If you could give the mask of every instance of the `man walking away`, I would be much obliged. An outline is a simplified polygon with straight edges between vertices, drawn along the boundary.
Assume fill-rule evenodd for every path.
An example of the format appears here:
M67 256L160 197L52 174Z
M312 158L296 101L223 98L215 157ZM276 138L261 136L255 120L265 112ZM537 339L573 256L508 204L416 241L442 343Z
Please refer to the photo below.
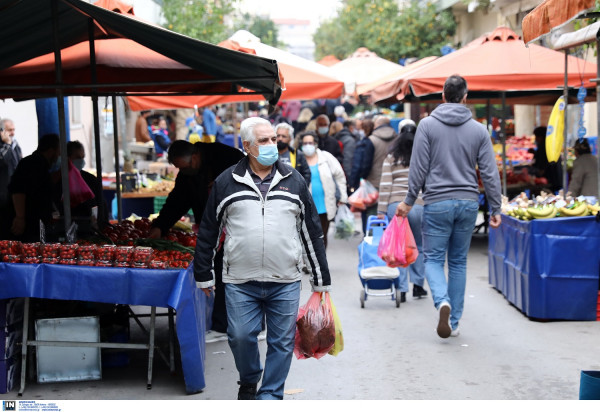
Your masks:
M500 181L490 137L485 127L472 119L471 111L466 107L467 85L466 80L457 74L446 79L442 96L444 103L436 108L431 114L420 122L415 137L409 174L409 190L406 199L398 205L396 215L406 217L418 196L419 190L423 190L424 209L423 222L423 246L426 276L433 296L434 304L439 313L437 332L441 339L459 335L459 322L462 316L466 283L466 271L467 255L478 212L478 182L476 168L480 171L490 209L490 227L497 228L501 222L500 210L501 200ZM445 276L444 267L446 255L448 259L448 282Z

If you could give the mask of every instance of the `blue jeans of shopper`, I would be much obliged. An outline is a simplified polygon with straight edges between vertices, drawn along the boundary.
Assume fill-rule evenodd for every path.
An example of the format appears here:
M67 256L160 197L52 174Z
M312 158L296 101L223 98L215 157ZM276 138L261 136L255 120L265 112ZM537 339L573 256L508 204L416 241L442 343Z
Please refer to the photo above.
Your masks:
M400 272L400 276L399 280L400 286L400 291L405 292L409 291L408 278L408 274L410 274L410 280L412 283L422 287L424 284L425 274L424 260L422 246L422 227L423 206L415 203L408 215L408 221L416 243L419 254L417 260L407 268L398 268ZM388 219L391 221L395 214L396 209L399 202L395 202L388 205L387 214Z
M261 282L252 281L241 284L225 284L226 302L228 322L228 340L242 384L256 384L262 378L261 386L256 395L256 399L283 399L285 382L290 368L294 346L296 319L299 307L300 291L300 281L289 283ZM258 335L261 331L262 314L266 315L267 331L267 351L263 374L258 345Z
M426 205L424 209L423 218L423 246L425 265L425 274L432 293L434 304L437 309L443 301L449 302L451 306L451 314L450 318L452 329L456 329L463 312L466 281L466 272L467 256L478 212L478 202L469 200L446 200ZM444 271L446 256L448 260L448 279L447 281Z

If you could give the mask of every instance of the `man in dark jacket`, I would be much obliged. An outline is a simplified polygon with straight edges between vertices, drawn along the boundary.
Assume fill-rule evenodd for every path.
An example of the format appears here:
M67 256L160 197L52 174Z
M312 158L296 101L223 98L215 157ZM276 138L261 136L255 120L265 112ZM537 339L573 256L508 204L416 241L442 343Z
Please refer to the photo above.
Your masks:
M342 166L347 179L350 179L352 170L352 162L357 143L357 139L354 133L356 129L355 120L347 120L343 122L343 129L335 135L335 139L339 141L342 144L343 150L342 149L343 159Z
M4 211L9 202L8 185L15 170L22 157L20 148L12 138L10 131L0 128L0 211Z
M301 173L308 185L310 185L311 179L311 174L310 169L302 152L293 148L294 134L294 128L286 123L280 123L275 126L275 130L277 138L277 145L280 161L289 164Z
M339 142L334 138L329 135L329 131L330 121L327 115L322 114L316 117L316 121L318 140L318 148L326 151L334 155L339 162L343 165L343 156Z
M28 242L40 241L40 220L48 225L52 222L52 216L55 209L54 202L54 194L55 186L50 173L60 170L60 154L59 136L55 134L46 134L39 139L37 150L30 155L24 158L19 163L11 179L8 189L12 202L9 202L9 212L8 219L2 219L11 224L9 237Z
M185 214L192 209L196 223L200 223L211 188L215 180L221 173L244 157L243 153L239 150L220 143L204 143L198 142L194 144L183 140L175 140L168 149L168 161L179 169L174 188L167 198L157 218L153 221L150 233L150 238L159 238L166 235L170 228ZM227 318L224 295L221 278L221 270L217 270L218 274L215 293L211 330L215 332L211 339L224 339L227 331ZM222 267L222 249L215 258L215 265Z

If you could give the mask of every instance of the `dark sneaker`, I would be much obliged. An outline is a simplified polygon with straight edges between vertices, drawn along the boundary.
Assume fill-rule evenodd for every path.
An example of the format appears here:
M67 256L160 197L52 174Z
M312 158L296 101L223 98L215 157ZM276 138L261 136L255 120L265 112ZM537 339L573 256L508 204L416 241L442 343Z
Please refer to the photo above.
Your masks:
M427 291L422 287L418 285L415 284L413 287L413 297L418 298L424 297L428 295Z
M241 384L239 381L238 383L240 386L238 393L238 400L255 400L255 398L257 390L257 384Z
M406 302L406 292L401 292L401 297L400 302L402 303Z
M448 302L442 302L438 308L439 316L439 320L437 328L437 332L438 336L444 339L450 337L452 331L449 320L450 319L451 307Z

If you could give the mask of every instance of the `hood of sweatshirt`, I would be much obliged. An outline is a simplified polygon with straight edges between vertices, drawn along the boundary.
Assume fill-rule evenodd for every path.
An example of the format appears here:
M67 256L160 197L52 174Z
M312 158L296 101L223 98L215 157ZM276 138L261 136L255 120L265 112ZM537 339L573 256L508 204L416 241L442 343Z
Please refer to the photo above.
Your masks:
M471 110L462 104L456 103L444 103L437 107L431 114L431 116L443 123L452 126L456 126L461 125L468 121L472 119L472 114Z
M377 137L383 140L388 141L392 140L396 135L394 128L388 125L382 125L375 129L372 133L372 135Z

